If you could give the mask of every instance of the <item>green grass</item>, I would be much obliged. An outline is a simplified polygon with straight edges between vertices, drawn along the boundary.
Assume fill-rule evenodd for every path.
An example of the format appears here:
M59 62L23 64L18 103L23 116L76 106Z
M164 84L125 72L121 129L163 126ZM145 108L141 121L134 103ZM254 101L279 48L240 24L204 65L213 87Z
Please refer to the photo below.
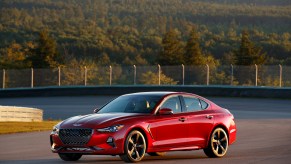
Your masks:
M15 133L28 132L39 131L52 130L53 126L57 124L57 123L61 121L45 121L41 122L0 122L0 134L6 134Z

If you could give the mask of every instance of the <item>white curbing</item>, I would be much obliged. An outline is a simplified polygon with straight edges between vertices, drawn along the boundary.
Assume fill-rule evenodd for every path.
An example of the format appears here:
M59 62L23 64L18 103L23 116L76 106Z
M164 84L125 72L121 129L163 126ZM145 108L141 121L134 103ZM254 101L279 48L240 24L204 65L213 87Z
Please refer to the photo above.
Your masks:
M10 106L0 106L0 122L6 122L10 121L21 122L39 122L43 121L43 110L35 108L22 107Z

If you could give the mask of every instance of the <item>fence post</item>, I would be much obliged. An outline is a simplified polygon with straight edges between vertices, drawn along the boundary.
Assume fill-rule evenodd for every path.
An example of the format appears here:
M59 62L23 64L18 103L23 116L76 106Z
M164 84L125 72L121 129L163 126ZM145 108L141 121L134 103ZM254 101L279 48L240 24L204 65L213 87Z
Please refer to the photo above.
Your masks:
M258 84L258 67L255 63L256 72L255 77L255 86L259 85Z
M162 84L161 83L161 68L159 64L158 65L158 85Z
M233 72L234 74L233 69L233 65L231 63L231 85L233 85L233 80L234 76Z
M137 66L133 65L134 69L134 85L136 85L136 67Z
M282 67L279 63L279 69L280 67L279 74L279 86L282 87Z
M185 67L183 63L182 65L182 85L184 85L185 75Z
M209 85L209 65L207 64L206 63L207 71L206 84Z
M35 87L34 86L34 71L32 67L31 69L31 88Z
M58 86L61 86L61 69L59 65L58 70Z
M2 88L5 89L5 84L6 78L5 80L6 75L6 71L7 70L3 69L3 80L2 78L3 82L2 86L3 84Z
M87 67L85 65L84 70L84 85L87 86Z
M112 85L112 66L110 64L109 69L109 84Z

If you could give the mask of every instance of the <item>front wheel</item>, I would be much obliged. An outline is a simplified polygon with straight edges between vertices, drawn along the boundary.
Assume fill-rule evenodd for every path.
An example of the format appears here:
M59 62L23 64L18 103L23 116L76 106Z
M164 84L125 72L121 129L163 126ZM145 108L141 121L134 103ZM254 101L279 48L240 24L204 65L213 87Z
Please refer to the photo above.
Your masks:
M58 153L59 157L63 160L66 161L75 161L79 160L82 156L82 154L74 153Z
M120 156L121 159L126 162L137 162L141 161L144 157L146 150L146 142L144 137L142 133L136 130L130 132L127 137L125 142L124 149L125 154L121 155Z
M220 128L216 128L212 133L211 136L209 140L208 147L204 149L204 153L209 157L215 158L216 157L223 157L226 153L228 149L228 137L224 129Z

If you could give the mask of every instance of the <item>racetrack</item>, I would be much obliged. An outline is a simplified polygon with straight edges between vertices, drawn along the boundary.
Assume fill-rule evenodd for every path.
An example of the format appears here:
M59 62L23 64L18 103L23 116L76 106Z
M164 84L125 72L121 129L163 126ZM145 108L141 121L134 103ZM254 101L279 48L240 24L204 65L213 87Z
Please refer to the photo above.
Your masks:
M291 159L291 100L261 99L235 98L210 98L209 99L222 106L229 109L235 115L238 131L237 142L230 146L227 154L224 158L218 159L211 159L206 157L202 150L195 151L175 152L171 152L163 157L152 157L148 156L141 162L148 163L237 163L290 163ZM4 135L0 135L0 143L1 147L0 154L0 163L67 163L60 160L56 154L51 153L49 145L49 131L45 132L40 132ZM91 113L94 107L99 107L114 97L47 97L45 98L18 98L0 99L0 105L9 105L35 107L44 109L45 118L62 119L75 115L82 114ZM84 156L77 163L123 163L119 157L107 156Z

